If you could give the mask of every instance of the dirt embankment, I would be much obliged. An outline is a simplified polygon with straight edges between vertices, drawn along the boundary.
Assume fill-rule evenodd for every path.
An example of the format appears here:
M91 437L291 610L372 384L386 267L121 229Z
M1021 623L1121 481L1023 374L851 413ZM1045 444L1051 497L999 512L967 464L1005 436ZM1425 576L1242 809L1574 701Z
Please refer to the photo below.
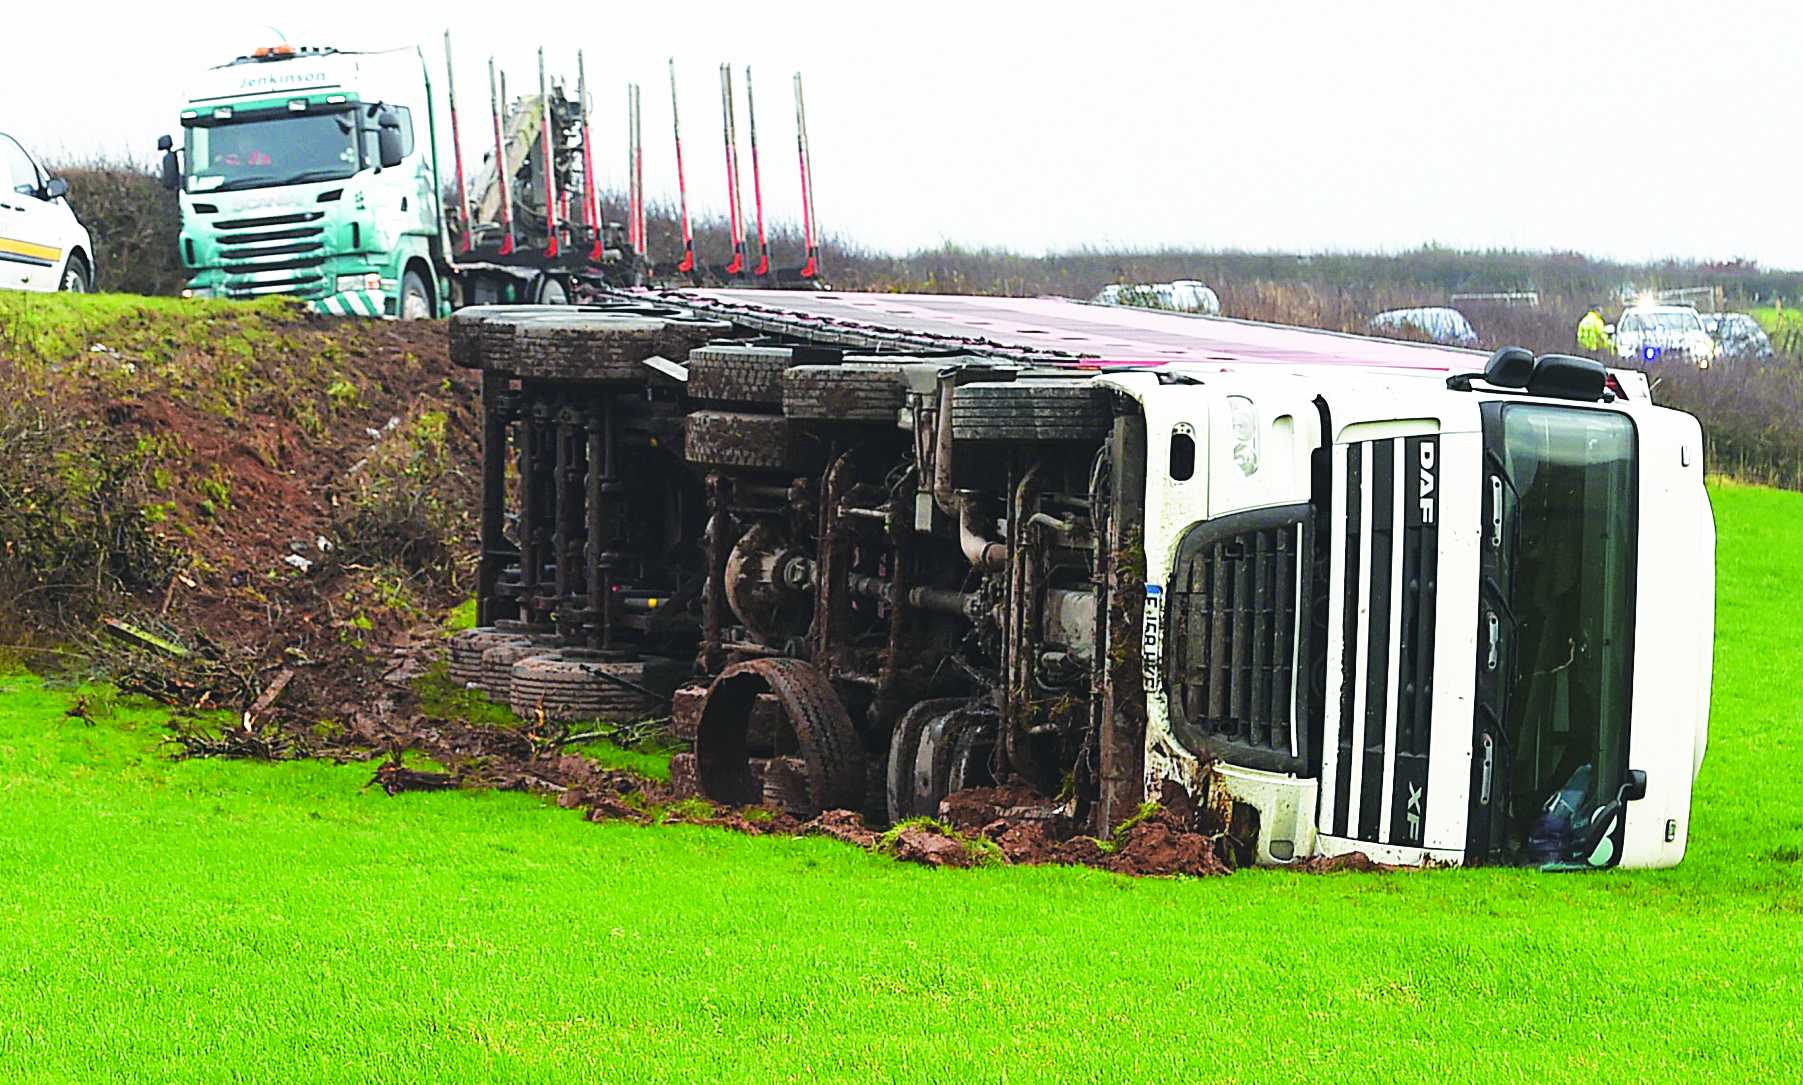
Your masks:
M284 670L293 672L269 714L307 723L347 718L377 692L371 684L392 662L387 646L467 595L479 469L479 383L448 361L446 326L438 322L368 322L310 316L282 303L230 304L99 296L15 299L0 307L0 536L0 652L36 666L65 656L69 646L105 653L98 635L110 619L192 652L180 660L134 647L131 657L157 681L219 687L209 704L248 704Z

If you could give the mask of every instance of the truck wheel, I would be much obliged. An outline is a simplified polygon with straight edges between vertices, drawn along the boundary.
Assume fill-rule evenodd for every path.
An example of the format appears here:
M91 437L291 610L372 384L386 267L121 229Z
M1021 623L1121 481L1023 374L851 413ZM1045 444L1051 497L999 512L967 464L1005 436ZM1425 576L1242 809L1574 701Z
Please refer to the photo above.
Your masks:
M568 311L567 307L500 305L477 305L459 309L451 315L449 330L449 355L452 363L465 368L478 369L486 366L505 369L511 360L511 346L517 321L523 317Z
M518 318L508 349L508 368L521 376L535 378L643 382L647 372L640 362L657 354L665 323L663 319L566 309L560 313L548 313Z
M533 643L528 635L499 631L492 627L479 627L460 632L449 639L448 650L448 670L450 679L460 689L479 687L483 680L483 654L486 650L506 644L526 645Z
M536 304L552 306L567 306L570 302L568 291L564 283L559 279L550 275L542 275L535 286L533 299Z
M791 364L792 349L784 346L756 346L732 344L696 347L688 353L688 394L691 398L714 402L769 405L782 405L784 374Z
M528 638L525 643L506 643L486 649L482 655L482 670L481 687L489 702L506 705L510 702L513 666L522 659L538 654L550 652L552 648L535 644Z
M1108 390L1087 381L1028 378L1011 382L981 382L959 386L954 390L952 425L954 439L986 441L1103 440L1110 434L1113 422L1112 398Z
M71 254L66 264L59 289L64 292L81 293L90 293L92 287L91 274L83 258L77 254Z
M399 318L403 320L431 319L434 315L431 298L424 282L416 271L408 270L403 276L399 301Z
M904 768L910 770L908 801L915 816L937 817L940 805L947 796L966 787L992 781L988 766L998 728L994 714L966 701L951 710L930 716L921 727L913 762Z
M935 720L949 714L966 703L965 698L944 698L920 702L908 710L896 723L892 732L886 775L886 790L888 818L893 823L917 816L935 816L937 811L916 810L914 803L914 771L922 732Z
M792 471L802 470L808 463L808 447L783 416L719 411L692 411L685 417L685 457L690 464L707 467Z
M783 399L784 414L793 419L831 421L866 421L895 423L905 399L900 366L892 364L847 362L841 365L809 365L792 367L784 374Z
M730 323L681 312L668 313L659 353L662 357L675 361L681 361L689 357L691 351L711 341L729 336L734 329Z
M658 700L645 686L645 665L641 662L611 662L583 657L585 653L565 650L523 659L513 665L508 707L521 719L544 719L563 722L590 719L631 719L645 716L657 709Z
M783 792L805 791L805 804L785 794L795 813L833 809L860 810L865 787L866 756L845 707L824 675L808 664L788 657L752 660L728 667L710 687L698 720L696 745L697 773L703 794L714 801L746 806L764 801L764 787L751 770L747 741L751 710L759 693L773 693L781 703L786 724L793 730L805 772L805 785L784 787Z

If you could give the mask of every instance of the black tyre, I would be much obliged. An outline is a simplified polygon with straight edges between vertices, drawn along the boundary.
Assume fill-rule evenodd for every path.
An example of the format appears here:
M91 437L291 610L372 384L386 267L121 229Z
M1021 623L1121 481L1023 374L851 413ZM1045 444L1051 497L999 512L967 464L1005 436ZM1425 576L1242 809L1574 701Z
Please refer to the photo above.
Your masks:
M688 353L688 394L691 398L710 402L779 406L784 400L784 374L791 364L792 349L784 346L758 346L731 344L697 347Z
M574 651L536 655L513 664L508 707L521 718L566 721L594 719L634 719L656 711L661 702L645 686L645 668L642 662L610 662L586 658Z
M506 369L511 363L511 346L517 322L522 318L546 313L569 312L566 307L521 306L517 305L478 305L461 308L452 314L449 324L449 358L454 364L470 369L489 368Z
M934 720L950 713L965 703L963 698L942 698L918 703L907 711L896 723L892 732L886 776L887 816L892 823L916 816L933 816L937 811L916 811L915 806L914 769L922 732Z
M92 289L92 276L84 258L77 254L71 254L65 266L59 289L64 292L79 293L89 293Z
M536 304L551 306L566 306L571 303L567 286L560 278L550 275L541 275L534 287L533 299Z
M865 789L866 756L845 708L825 676L806 663L792 658L756 659L727 668L711 686L698 721L696 748L698 777L704 794L714 801L744 805L764 801L764 784L754 775L746 749L750 713L758 693L775 693L794 733L806 774L805 803L796 802L790 812L799 814L826 809L860 809ZM791 796L796 788L784 788Z
M546 313L517 319L509 349L509 369L523 377L641 383L648 373L641 362L658 354L664 319L567 309L562 313Z
M685 417L685 457L689 463L704 467L785 471L802 470L809 464L811 444L793 431L783 416L719 411L692 411Z
M954 390L952 426L954 439L988 441L1099 440L1108 437L1113 423L1112 398L1108 390L1085 380L1028 378L1010 382L983 382L959 386Z
M532 639L522 634L499 631L491 627L480 627L459 632L450 638L448 648L448 673L453 683L460 688L480 686L483 680L483 653L489 649L507 644L530 644Z
M431 293L422 277L415 270L408 270L403 276L398 304L398 318L404 320L414 320L429 319L435 316Z
M528 640L525 644L505 644L489 648L483 652L481 687L488 700L497 704L509 704L511 695L512 669L515 663L532 655L545 653L550 650L536 645Z
M820 421L895 422L906 398L900 365L871 362L848 362L841 365L808 365L791 367L784 376L783 401L784 412L789 418Z
M990 767L996 745L996 728L990 721L972 721L959 732L950 760L945 786L947 796L971 787L992 786L996 783Z
M680 362L688 358L691 351L711 341L731 335L734 327L729 323L688 313L668 315L660 343L660 356L670 360Z

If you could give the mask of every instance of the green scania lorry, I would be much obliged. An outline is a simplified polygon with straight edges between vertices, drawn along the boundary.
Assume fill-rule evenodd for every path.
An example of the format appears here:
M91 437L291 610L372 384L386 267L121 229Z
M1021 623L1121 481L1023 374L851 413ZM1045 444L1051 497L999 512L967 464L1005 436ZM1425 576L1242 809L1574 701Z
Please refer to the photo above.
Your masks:
M185 295L204 297L295 296L319 312L409 318L443 315L463 303L568 302L577 280L623 258L601 223L591 185L585 184L586 128L579 101L568 101L561 90L520 97L511 110L495 108L496 145L505 148L506 169L496 171L492 154L476 180L476 193L497 192L507 203L504 224L456 228L446 212L467 223L454 202L464 186L441 173L430 77L418 47L372 52L283 45L260 49L205 72L195 81L181 114L182 139L162 138L164 184L178 192L181 218L180 257L192 273ZM548 153L553 166L548 184L543 166Z

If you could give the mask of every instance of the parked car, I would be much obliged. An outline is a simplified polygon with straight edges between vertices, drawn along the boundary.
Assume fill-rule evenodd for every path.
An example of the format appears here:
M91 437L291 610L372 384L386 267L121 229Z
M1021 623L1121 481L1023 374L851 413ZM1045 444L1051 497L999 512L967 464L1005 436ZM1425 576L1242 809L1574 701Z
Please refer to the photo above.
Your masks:
M1385 311L1377 314L1369 322L1368 326L1373 335L1394 335L1398 332L1414 332L1410 338L1422 337L1439 344L1476 349L1480 343L1479 337L1464 314L1456 309L1444 307L1419 307Z
M1765 331L1752 316L1742 313L1707 313L1699 315L1704 327L1715 342L1718 359L1746 359L1757 360L1772 358L1774 351L1773 344Z
M1178 280L1172 282L1140 285L1116 284L1107 286L1092 300L1101 304L1213 315L1219 315L1221 311L1219 299L1214 291L1202 282L1194 280Z
M1701 368L1708 368L1717 357L1717 344L1706 329L1698 312L1691 306L1653 304L1634 306L1624 311L1612 330L1615 351L1620 358L1649 362L1662 359L1685 360Z
M42 291L66 290L87 293L93 286L93 247L87 230L81 225L66 201L67 182L49 175L15 139L0 131L0 288Z

